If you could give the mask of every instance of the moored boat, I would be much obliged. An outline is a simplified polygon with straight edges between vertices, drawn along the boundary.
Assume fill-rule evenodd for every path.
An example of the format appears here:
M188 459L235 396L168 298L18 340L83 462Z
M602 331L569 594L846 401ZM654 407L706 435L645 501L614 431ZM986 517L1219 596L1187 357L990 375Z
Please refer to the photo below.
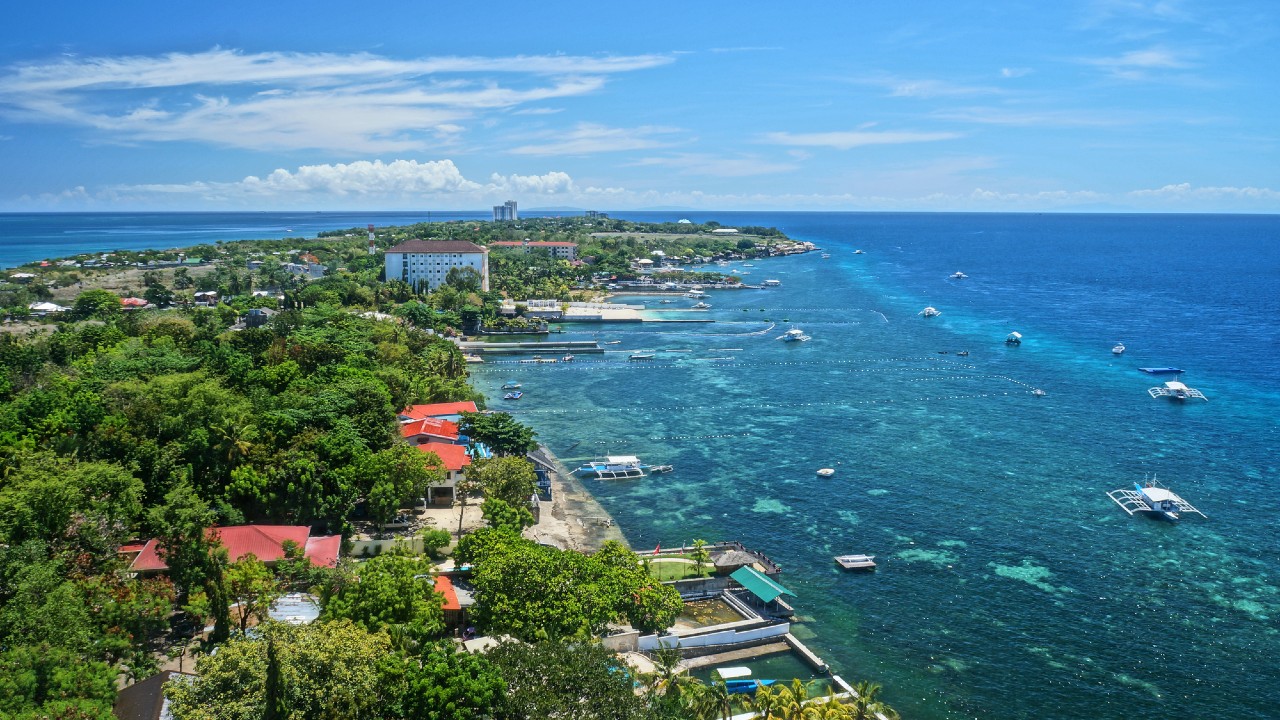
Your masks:
M958 271L950 275L950 279L964 279L968 277L965 273Z
M1116 343L1110 351L1115 355L1120 355L1124 353L1126 349L1123 343Z
M842 568L852 570L874 570L876 566L873 555L859 554L846 555L836 556L834 559Z
M827 478L833 477L836 471L832 468L824 468L817 470L816 474L820 477Z
M1177 521L1185 514L1196 514L1207 519L1206 515L1153 478L1142 483L1134 483L1134 490L1122 488L1108 492L1108 496L1131 516L1138 512L1149 513L1170 521Z
M504 383L501 388L503 390L519 390L522 386L518 381L511 380Z
M503 397L504 400L519 400L523 396L523 392L517 390L512 392L506 393Z
M1009 345L1021 345L1022 337L1021 333L1015 331L1010 333L1005 339L1005 343Z
M592 460L575 470L578 473L592 475L599 479L623 479L644 477L644 471L639 458L635 456L607 456L600 459Z
M804 331L798 328L791 328L776 339L786 342L802 342L810 340L812 337L804 333Z
M931 306L928 306L917 314L926 318L930 318L935 317L941 315L942 312Z

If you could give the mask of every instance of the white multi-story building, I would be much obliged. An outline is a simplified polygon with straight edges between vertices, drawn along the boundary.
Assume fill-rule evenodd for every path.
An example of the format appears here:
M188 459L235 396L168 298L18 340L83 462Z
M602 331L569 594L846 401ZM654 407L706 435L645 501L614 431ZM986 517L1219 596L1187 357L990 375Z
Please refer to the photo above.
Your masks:
M416 288L436 289L445 283L449 271L455 267L475 269L479 274L484 292L489 290L488 252L486 248L466 241L440 241L410 240L390 248L385 255L385 272L387 280L401 279Z
M576 259L577 243L567 242L537 241L524 240L523 242L509 241L490 242L490 248L519 249L526 254L532 251L539 250L546 251L554 258L572 260Z
M510 200L501 205L493 206L493 221L518 221L517 205L516 201Z

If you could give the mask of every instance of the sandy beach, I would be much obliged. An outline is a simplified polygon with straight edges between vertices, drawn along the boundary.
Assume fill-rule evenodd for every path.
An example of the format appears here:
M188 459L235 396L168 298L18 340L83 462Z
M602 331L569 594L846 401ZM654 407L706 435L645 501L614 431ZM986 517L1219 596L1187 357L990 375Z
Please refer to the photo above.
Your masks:
M559 459L544 446L529 455L541 467L548 470L552 485L552 503L543 504L540 521L525 531L525 535L538 542L562 548L590 552L597 550L606 540L616 540L629 545L621 530L611 517L587 490L583 483L561 463Z

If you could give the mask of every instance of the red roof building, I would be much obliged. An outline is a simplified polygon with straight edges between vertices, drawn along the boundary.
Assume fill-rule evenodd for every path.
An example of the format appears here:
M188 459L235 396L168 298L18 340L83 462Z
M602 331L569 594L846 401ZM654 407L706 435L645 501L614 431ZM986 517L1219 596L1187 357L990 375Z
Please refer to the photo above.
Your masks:
M440 458L445 470L445 479L443 483L431 486L429 490L431 502L441 504L452 504L456 499L456 487L458 482L465 479L465 468L471 465L471 458L464 445L436 442L425 442L417 446L421 452L433 452Z
M427 418L433 418L451 420L456 420L461 412L479 412L475 402L471 401L425 404L414 405L404 409L399 415L402 420L421 420Z
M413 420L401 425L401 436L411 444L417 445L427 442L438 442L459 443L460 434L457 424L452 421L429 417L418 420Z
M304 550L304 555L314 566L329 567L336 565L341 546L341 535L311 537L308 526L245 525L209 528L208 532L211 538L216 538L227 551L229 560L235 562L251 553L264 563L272 564L284 557L283 542L291 540ZM157 540L153 539L146 542L130 566L130 571L145 573L163 572L169 568L161 557Z

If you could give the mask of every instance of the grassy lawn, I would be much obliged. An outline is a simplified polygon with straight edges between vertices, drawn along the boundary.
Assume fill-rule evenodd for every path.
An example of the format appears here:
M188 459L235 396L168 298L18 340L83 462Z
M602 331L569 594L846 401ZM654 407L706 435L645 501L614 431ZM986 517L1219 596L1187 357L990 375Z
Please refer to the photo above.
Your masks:
M659 560L650 564L650 572L653 577L663 582L698 577L705 577L712 574L713 568L709 562L704 565L700 574L695 564L679 562L663 562Z

